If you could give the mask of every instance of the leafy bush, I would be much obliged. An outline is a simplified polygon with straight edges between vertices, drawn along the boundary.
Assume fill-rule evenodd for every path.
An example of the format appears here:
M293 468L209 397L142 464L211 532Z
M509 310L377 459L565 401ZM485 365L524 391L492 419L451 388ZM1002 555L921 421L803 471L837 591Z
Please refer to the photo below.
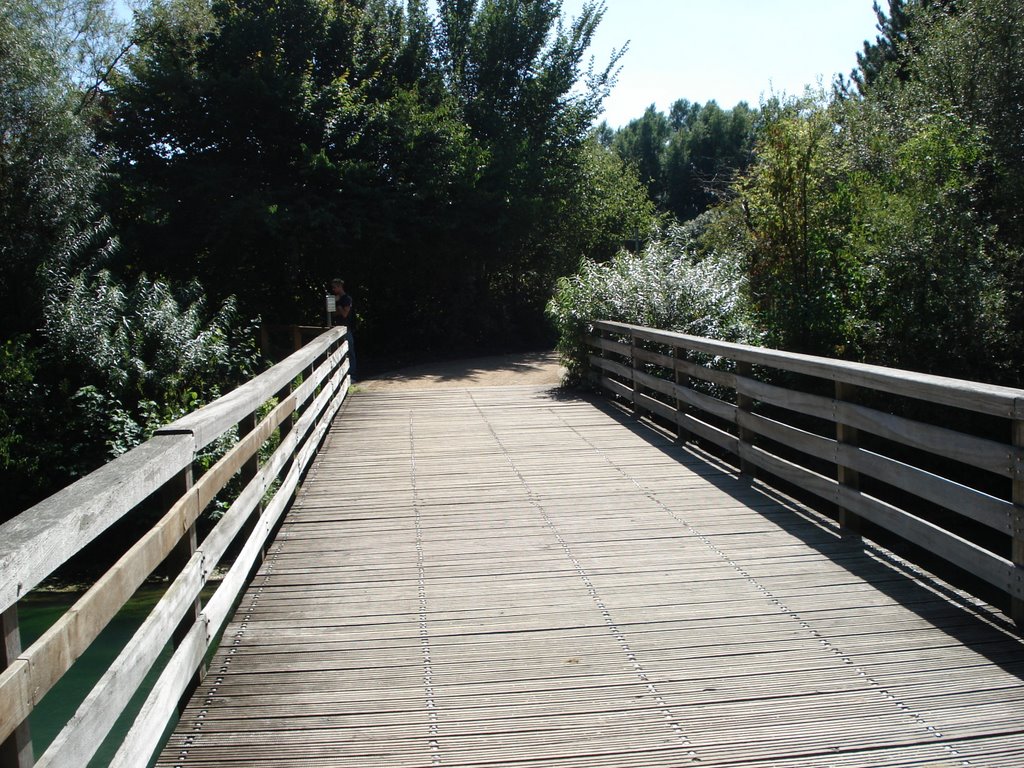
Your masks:
M45 298L46 314L40 342L33 347L25 337L6 343L0 355L0 380L6 385L0 397L0 423L6 435L0 443L0 479L8 490L12 515L150 437L157 428L203 405L254 374L258 363L254 323L241 322L232 299L210 313L195 284L176 294L168 284L143 277L127 288L104 271L92 278L85 275L56 279L57 288ZM231 444L231 435L211 450L217 453Z
M656 239L639 255L623 251L607 262L583 261L578 274L560 279L555 295L548 305L548 313L560 332L558 348L568 372L567 383L579 384L587 367L588 351L582 340L588 324L594 320L618 321L729 341L756 342L758 337L750 323L743 287L745 279L735 259L725 254L700 255L695 246L694 227L672 227L664 236Z

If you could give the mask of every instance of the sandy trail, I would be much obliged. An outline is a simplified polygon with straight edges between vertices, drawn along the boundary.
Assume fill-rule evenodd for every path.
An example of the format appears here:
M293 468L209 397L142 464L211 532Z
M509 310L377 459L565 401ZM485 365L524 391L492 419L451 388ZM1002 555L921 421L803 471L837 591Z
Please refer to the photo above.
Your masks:
M356 382L356 389L362 391L380 391L410 389L450 388L527 385L538 386L556 386L560 384L564 371L555 352L500 355L419 365L379 375L374 378Z

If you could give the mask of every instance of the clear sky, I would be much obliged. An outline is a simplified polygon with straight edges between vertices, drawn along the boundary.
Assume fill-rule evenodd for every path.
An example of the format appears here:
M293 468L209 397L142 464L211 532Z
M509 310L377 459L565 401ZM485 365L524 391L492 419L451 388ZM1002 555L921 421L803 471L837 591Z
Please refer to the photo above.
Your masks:
M664 112L679 98L701 103L714 99L725 109L742 100L755 107L770 94L801 95L806 85L830 85L836 72L848 75L865 40L876 38L876 20L871 0L606 0L607 10L590 51L599 65L607 62L612 51L629 42L618 84L605 103L605 119L616 128L639 116L653 103ZM577 17L585 0L562 0L565 17Z

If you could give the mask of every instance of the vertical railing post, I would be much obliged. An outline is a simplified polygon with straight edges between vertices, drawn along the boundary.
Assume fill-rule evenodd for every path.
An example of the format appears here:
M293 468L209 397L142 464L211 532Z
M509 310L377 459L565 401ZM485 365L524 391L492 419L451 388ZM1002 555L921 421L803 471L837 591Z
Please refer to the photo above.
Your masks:
M689 384L689 376L682 371L679 364L682 359L685 359L688 353L686 349L673 344L672 352L674 373L674 382L678 388L684 386L684 383ZM677 438L681 443L686 442L690 432L684 428L682 424L682 413L686 405L677 396L674 400L676 415L676 432Z
M194 555L198 547L197 534L197 523L193 523L167 557L167 563L174 573L180 572ZM161 493L163 500L163 508L167 509L191 490L193 483L193 471L190 465L165 485ZM196 622L200 619L202 608L201 598L197 596L189 610L187 610L178 626L172 634L171 641L172 647L176 649L185 639ZM193 689L201 682L205 670L199 669L194 677L178 705L179 713L183 710Z
M292 430L294 423L296 414L294 410L280 424L278 428L280 442L283 443ZM276 395L277 401L280 402L289 397L293 389L293 384L289 381ZM279 474L280 478L286 476L291 467L292 461L296 452L293 450L289 459L283 467Z
M258 449L251 457L245 461L239 472L239 478L243 487L249 484L259 471L259 453ZM238 541L245 542L256 526L263 509L263 504L262 500L256 504L247 521L241 528L237 536ZM257 422L257 414L253 412L242 418L238 424L238 433L239 439L243 438L255 429ZM254 571L262 565L263 552L254 561Z
M607 353L604 347L605 334L604 330L592 326L592 330L598 342L596 356L603 360L607 358ZM602 380L605 375L605 369L595 369L592 365L588 369L591 381L599 392L602 388Z
M839 504L837 509L840 528L844 534L861 535L861 518L857 515ZM841 487L845 487L854 491L859 490L860 482L860 473L846 466L842 462L841 457L837 456L837 479ZM858 430L842 422L840 418L836 415L836 440L839 445L857 446L859 441ZM835 384L835 399L837 403L851 400L856 390L855 386L838 380Z
M1015 574L1016 581L1014 594L1011 598L1011 616L1018 626L1024 626L1024 599L1018 596L1024 567L1024 462L1019 458L1014 463L1014 473L1012 487L1012 499L1014 506L1014 534L1012 548L1012 560L1016 567ZM1012 444L1019 452L1024 446L1024 400L1017 400L1012 427Z
M34 754L31 739L29 723L26 719L0 746L0 768L30 768L34 763ZM0 649L1 659L0 670L5 669L17 659L22 650L16 602L0 615L0 622L2 622L2 645Z
M636 353L635 355L637 341L633 330L630 330L629 336L630 352L630 365L632 394L633 416L640 419L641 411L638 396L637 363Z
M756 466L743 456L744 446L752 447L755 439L755 432L737 423L737 432L739 440L740 457L740 468L742 473L754 475L756 471ZM738 410L749 414L753 412L754 399L742 393L740 382L737 381L736 397ZM750 362L738 360L736 364L736 376L743 378L752 378L754 368Z

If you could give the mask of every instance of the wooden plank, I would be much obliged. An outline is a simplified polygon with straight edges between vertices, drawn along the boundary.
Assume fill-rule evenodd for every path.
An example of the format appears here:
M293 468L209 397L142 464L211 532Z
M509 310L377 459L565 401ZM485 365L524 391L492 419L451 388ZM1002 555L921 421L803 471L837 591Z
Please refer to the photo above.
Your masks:
M172 717L194 671L203 661L210 637L203 622L194 625L178 647L143 705L142 709L110 763L110 768L132 768L147 764L160 743L164 726Z
M799 768L953 765L967 760L966 746L1020 729L1020 639L976 606L918 572L900 568L867 543L841 539L829 521L612 408L524 389L356 394L329 433L256 579L241 601L207 677L157 761L157 767L447 765L625 768L751 762ZM1024 738L988 750L1008 766L1024 760ZM672 406L639 393L640 406L676 413Z
M843 460L837 458L837 479L841 485L856 491L860 489L860 474L850 461L845 459L845 451ZM839 420L835 427L835 439L840 445L855 448L859 445L860 439L859 430ZM861 520L851 511L839 506L837 513L840 526L845 533L859 535L861 531ZM836 382L834 390L836 402L842 402L849 401L855 397L857 391L855 387L841 382Z
M636 383L675 398L680 402L711 414L731 423L735 423L736 417L736 406L692 389L636 370L633 377Z
M911 420L855 404L785 389L746 379L737 384L743 393L759 401L828 420L840 425L870 433L904 445L958 461L1011 478L1020 460L1019 454L1006 444L975 437L948 429Z
M201 511L259 448L280 422L294 407L294 400L289 399L279 405L253 431L237 444L171 507L167 514L137 542L62 616L23 654L32 669L31 685L37 699L46 694L93 642L102 630L159 564L164 561L179 542L182 534L193 526ZM8 696L3 684L16 685L16 680L0 681L0 698ZM4 727L0 725L0 740L4 737Z
M841 485L836 481L822 476L808 469L775 456L755 447L748 449L741 443L741 451L751 463L826 500L836 503L918 545L1011 594L1024 594L1016 580L1013 563L940 527L912 515L890 504Z
M13 731L6 737L0 737L0 768L30 768L33 762L33 749L29 722L25 720L14 726ZM21 653L21 638L16 605L0 614L0 668L5 670L18 660ZM13 694L17 699L21 699L24 707L24 689Z
M181 418L159 430L157 434L192 434L195 441L194 450L199 451L269 399L298 376L316 360L344 338L345 329L335 328L319 336L284 360L240 387L198 410Z
M614 361L594 356L590 356L590 364L596 369L614 374L628 381L632 381L635 372L629 367Z
M839 467L870 476L1004 533L1012 533L1012 504L974 489L854 445L840 444L830 438L823 437L759 415L740 413L738 417L743 427L808 455L834 463Z
M605 352L610 352L628 358L630 357L631 349L630 345L617 341L600 337L588 337L587 340L588 345Z
M1024 414L1024 397L1021 390L902 370L718 341L607 321L596 321L591 324L597 329L632 335L637 338L699 351L757 365L809 375L829 380L956 407L975 412L1011 418Z
M685 375L713 383L725 388L735 390L737 387L736 374L730 371L722 370L699 364L683 359L678 359L675 366L676 371Z
M6 610L101 533L192 462L192 440L183 436L165 436L152 439L128 452L0 526L0 572L9 575L0 582L0 611Z

